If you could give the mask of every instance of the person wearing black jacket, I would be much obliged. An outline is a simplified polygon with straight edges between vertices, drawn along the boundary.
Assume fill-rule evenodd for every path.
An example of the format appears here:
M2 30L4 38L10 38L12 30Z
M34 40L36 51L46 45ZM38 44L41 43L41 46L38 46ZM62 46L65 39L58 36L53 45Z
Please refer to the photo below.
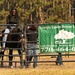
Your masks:
M20 16L19 18L18 13L16 9L14 8L12 8L9 15L7 16L6 21L7 25L8 25L5 30L4 33L5 33L3 39L1 40L5 42L2 43L3 50L1 51L4 51L5 45L5 43L7 39L8 33L9 33L11 28L16 28L17 26L18 24L19 26L20 20ZM15 26L10 26L13 25Z
M33 67L35 68L37 65L37 61L38 59L37 54L38 56L37 44L37 40L38 36L36 32L37 32L37 27L35 25L29 26L28 25L26 33L28 34L26 35L27 37L28 44L27 45L28 51L27 49L27 53L28 57L27 55L27 61L30 61L28 62L27 62L27 66L25 67L29 67L29 65L33 57L34 57L33 62Z

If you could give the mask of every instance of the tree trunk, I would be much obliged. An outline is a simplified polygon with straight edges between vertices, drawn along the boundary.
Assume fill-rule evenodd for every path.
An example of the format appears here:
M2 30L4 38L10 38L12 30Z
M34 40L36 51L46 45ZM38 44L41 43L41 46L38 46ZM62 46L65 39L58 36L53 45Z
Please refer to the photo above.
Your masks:
M69 20L67 21L71 22L71 4L69 0Z
M40 19L40 23L43 23L42 12L42 10L40 6L39 8L39 13Z
M53 8L55 8L55 0L53 0Z
M32 10L32 0L30 2L30 10ZM31 24L32 22L32 15L31 13L30 18Z
M8 10L10 6L9 4L9 0L8 1Z
M63 0L61 0L61 6L63 9Z

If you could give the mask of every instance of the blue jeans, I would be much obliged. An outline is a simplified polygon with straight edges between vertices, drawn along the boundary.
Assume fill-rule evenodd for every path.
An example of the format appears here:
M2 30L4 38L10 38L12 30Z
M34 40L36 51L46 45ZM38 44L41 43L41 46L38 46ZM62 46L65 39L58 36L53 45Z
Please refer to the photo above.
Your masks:
M7 28L6 28L4 33L7 33L5 34L4 35L4 36L2 40L3 41L5 42L2 43L2 47L5 48L5 43L7 39L8 33L10 33L10 30Z
M4 32L5 33L3 39L1 40L5 42L2 43L2 47L5 48L5 43L7 39L8 33L10 33L10 29L8 28L6 28ZM10 26L10 28L17 28L14 26Z
M30 49L26 51L28 52L27 53L28 57L27 55L27 61L29 61L27 64L28 67L32 59L34 57L33 62L33 67L35 68L37 66L38 56L35 55L38 55L37 44L28 44L27 46L29 47L26 47ZM34 55L34 56L33 56L33 55Z

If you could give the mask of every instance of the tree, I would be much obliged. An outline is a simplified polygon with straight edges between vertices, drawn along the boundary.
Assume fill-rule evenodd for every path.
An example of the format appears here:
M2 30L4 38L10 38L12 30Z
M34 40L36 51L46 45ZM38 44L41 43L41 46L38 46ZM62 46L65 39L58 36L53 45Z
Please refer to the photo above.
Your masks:
M73 22L74 17L73 19L74 13L72 16L71 10L68 9L71 9L72 5L71 6L71 1L69 0L0 0L0 12L1 10L0 15L0 20L1 18L0 22L3 23L5 23L5 19L8 14L9 10L13 7L16 7L18 11L20 16L21 16L21 24L23 24L23 25L27 23L32 23L33 21L39 23L50 23L65 22Z

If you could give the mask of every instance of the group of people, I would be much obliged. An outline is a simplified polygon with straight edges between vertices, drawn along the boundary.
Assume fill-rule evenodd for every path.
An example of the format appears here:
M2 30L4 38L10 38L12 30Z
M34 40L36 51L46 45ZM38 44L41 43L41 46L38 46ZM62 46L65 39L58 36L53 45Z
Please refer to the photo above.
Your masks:
M7 37L10 32L11 29L18 27L18 26L20 23L20 18L18 14L18 11L14 8L12 8L9 14L6 19L6 22L7 26L4 31L4 35L2 39L2 41L4 41L2 44L2 51L4 51L6 44ZM30 56L27 56L26 59L28 61L30 61L28 62L27 63L26 66L28 67L30 63L29 63L31 61L33 56L31 56L32 55L37 55L38 53L37 46L37 42L28 42L27 47L28 48L30 49L25 53L28 55L30 55ZM29 34L31 35L27 34L26 37L27 35L27 41L37 41L38 36L36 35L38 34ZM37 27L34 25L27 27L26 32L27 33L33 32L37 31ZM37 56L34 56L34 62L33 67L35 68L37 66L37 62L38 58Z

